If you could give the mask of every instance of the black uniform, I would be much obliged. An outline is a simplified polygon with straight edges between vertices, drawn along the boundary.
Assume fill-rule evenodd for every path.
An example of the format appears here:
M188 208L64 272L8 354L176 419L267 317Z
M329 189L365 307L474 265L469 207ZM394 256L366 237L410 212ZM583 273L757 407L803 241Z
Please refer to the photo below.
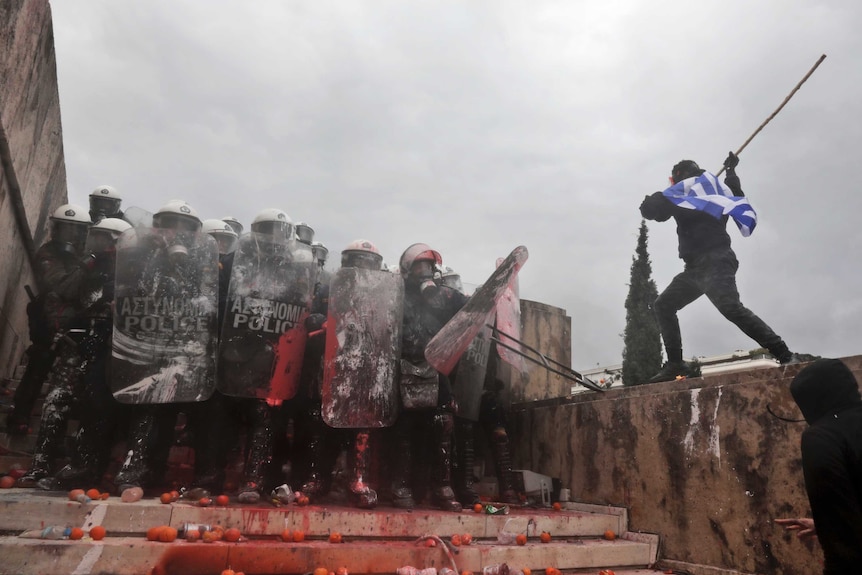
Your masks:
M862 400L855 377L841 361L832 359L820 359L803 369L793 380L789 389L809 425L802 435L801 448L804 478L818 539L824 551L824 575L858 573L862 562Z

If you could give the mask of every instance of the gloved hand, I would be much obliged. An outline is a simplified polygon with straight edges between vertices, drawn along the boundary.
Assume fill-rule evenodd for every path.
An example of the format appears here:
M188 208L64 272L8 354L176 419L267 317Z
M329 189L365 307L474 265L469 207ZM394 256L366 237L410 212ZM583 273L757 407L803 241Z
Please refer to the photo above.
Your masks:
M727 158L725 159L723 164L725 168L728 172L732 172L739 163L739 157L731 151L730 151Z
M307 332L312 332L320 330L323 326L326 320L327 315L321 314L310 314L305 320L305 327Z

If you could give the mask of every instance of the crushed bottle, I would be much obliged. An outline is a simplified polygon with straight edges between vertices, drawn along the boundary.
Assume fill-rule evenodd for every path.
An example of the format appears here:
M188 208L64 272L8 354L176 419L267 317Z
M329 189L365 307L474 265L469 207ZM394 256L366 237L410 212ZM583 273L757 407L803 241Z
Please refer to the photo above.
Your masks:
M50 526L43 529L31 530L25 531L18 536L24 538L43 539L52 540L67 539L71 532L71 527L57 526Z

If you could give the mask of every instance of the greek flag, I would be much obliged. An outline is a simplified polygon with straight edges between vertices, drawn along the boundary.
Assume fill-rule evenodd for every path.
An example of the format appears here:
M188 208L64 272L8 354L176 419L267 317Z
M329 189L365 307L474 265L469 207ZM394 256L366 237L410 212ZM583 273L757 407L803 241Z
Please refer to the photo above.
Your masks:
M685 179L664 190L663 195L676 205L683 208L702 211L718 219L724 216L729 216L734 220L744 237L748 237L753 231L757 222L757 215L747 198L743 196L735 196L731 190L714 175L705 171L702 175Z

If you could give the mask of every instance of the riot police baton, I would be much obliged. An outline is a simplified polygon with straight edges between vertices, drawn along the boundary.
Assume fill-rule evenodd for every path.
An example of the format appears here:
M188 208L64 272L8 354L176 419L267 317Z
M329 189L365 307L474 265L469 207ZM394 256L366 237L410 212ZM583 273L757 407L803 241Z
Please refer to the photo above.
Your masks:
M604 392L605 390L593 381L567 366L548 357L522 341L502 331L490 324L485 324L492 330L493 334L499 334L538 356L538 359L504 342L498 337L491 335L490 340L501 346L550 371L578 384L582 385L593 391ZM565 372L550 365L550 363L566 370Z

